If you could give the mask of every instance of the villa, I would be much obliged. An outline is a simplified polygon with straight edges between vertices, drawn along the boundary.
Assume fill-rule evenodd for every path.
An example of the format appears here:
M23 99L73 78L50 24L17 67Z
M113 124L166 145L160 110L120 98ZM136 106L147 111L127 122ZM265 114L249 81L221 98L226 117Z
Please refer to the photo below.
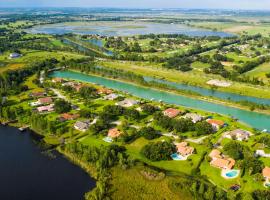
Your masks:
M108 137L112 138L116 138L120 136L121 134L121 132L116 128L112 128L114 129L110 129L108 132Z
M252 134L248 131L246 131L241 129L238 129L225 133L225 137L231 139L235 139L239 141L243 141L248 140L251 135Z
M180 142L182 143L175 144L177 149L177 151L180 155L184 157L188 157L189 155L193 154L194 150L194 148L187 145L189 144L186 142Z
M123 107L131 107L138 104L138 101L131 99L126 99L122 101L121 101L115 104Z
M112 94L112 90L105 88L101 88L99 89L98 89L97 93L100 94L106 94L107 95Z
M202 120L203 119L202 116L195 113L187 113L184 117L184 118L191 119L193 123L196 123Z
M209 120L205 120L210 124L211 124L214 130L216 131L223 127L225 124L222 120L208 119Z
M10 59L20 58L21 56L21 54L17 53L11 53L9 57L10 57Z
M266 182L269 182L270 178L270 168L269 167L265 167L262 172L263 176L264 177Z
M54 83L63 83L64 81L64 79L62 78L56 78L58 77L52 79L53 84Z
M46 95L46 92L34 92L29 95L34 98L43 97Z
M86 121L78 121L74 124L74 128L77 130L84 132L88 130L90 126L90 124L88 120Z
M117 94L113 93L111 94L110 94L104 97L104 100L114 100L118 98L119 96Z
M59 120L63 122L64 121L73 120L79 118L79 114L74 114L64 113L60 115Z
M38 107L37 109L39 113L46 112L50 112L54 111L54 104L50 104L50 105Z
M170 118L174 118L180 114L180 111L177 109L171 108L169 108L164 111L163 112L164 115Z
M52 98L50 97L44 97L46 98L42 98L38 99L38 103L41 104L49 104L53 102Z
M211 166L225 170L230 170L234 167L235 163L235 160L231 158L227 157L223 155L222 155L220 151L216 149L215 149L209 154L209 157L213 158L212 159L212 161L210 163Z

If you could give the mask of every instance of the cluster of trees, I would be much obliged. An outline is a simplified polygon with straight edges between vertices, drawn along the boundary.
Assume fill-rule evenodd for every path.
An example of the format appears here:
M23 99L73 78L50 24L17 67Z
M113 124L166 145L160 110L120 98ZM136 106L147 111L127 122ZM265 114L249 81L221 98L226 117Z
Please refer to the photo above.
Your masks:
M147 158L152 161L170 160L171 159L170 155L176 152L176 148L174 144L171 142L170 142L164 141L166 142L162 142L150 143L146 145L142 148L141 153Z
M243 177L244 173L249 173L249 175L253 175L261 172L263 168L263 164L262 161L261 161L255 157L254 158L254 153L246 146L236 141L232 141L224 145L223 149L225 154L230 156L231 157L236 160L240 160L239 164L242 170L242 175Z
M257 60L251 61L246 62L242 67L236 66L234 66L234 69L240 74L242 74L249 71L262 64L266 62L269 62L270 61L270 57L268 55L267 57L263 56L261 58L260 56Z
M193 123L191 119L179 118L181 119L173 119L163 115L163 113L159 112L154 115L154 117L155 123L165 129L169 131L174 131L178 133L184 133L190 131L196 131L192 134L196 135L194 136L205 135L213 133L213 129L211 125L205 121L198 122L195 124Z
M62 113L66 113L70 111L71 109L71 104L68 102L62 99L58 99L60 100L56 100L54 104L54 108L56 113L60 114Z

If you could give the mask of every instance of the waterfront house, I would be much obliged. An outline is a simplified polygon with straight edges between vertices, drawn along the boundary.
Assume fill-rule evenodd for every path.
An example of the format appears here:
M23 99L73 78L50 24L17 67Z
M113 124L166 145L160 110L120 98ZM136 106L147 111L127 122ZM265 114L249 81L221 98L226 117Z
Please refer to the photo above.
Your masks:
M202 116L195 113L187 113L184 117L184 118L191 119L193 123L196 123L202 120L203 119Z
M19 58L21 57L21 54L14 52L16 53L11 53L9 57L12 59Z
M110 129L108 132L108 137L112 138L116 138L120 136L121 134L121 132L116 128L112 128L114 129Z
M90 126L90 124L88 120L86 121L78 121L74 124L74 128L77 130L84 132L88 130Z
M238 129L225 133L225 137L231 139L235 139L239 141L243 141L248 140L251 135L251 132L245 130L239 129Z
M188 157L189 155L193 154L194 150L194 148L190 146L189 147L187 142L180 142L182 143L175 144L177 149L177 151L180 155L184 157Z
M269 182L270 180L270 168L269 167L265 167L262 171L263 177L265 178L266 182Z
M170 118L174 118L180 114L180 111L177 109L171 108L169 108L164 111L163 112L164 115Z
M223 127L225 124L222 120L211 119L207 119L209 120L205 120L210 124L211 124L214 130L216 131Z
M209 154L209 157L213 158L212 159L210 163L211 166L225 170L230 170L234 167L235 163L235 160L231 158L225 156L221 154L221 152L215 149Z
M46 104L51 104L53 101L51 97L46 97L38 99L38 103L43 105Z
M52 81L54 83L63 83L64 81L64 79L62 78L55 77L57 78L53 78Z
M114 100L118 98L119 96L117 94L113 93L111 94L110 94L104 97L104 100Z
M52 104L45 106L41 106L37 108L38 112L41 113L46 112L50 112L54 111L54 104Z
M115 104L123 107L130 107L138 104L138 101L137 101L133 99L126 99L122 101L121 101Z
M106 94L107 95L112 94L112 90L111 90L107 88L99 88L97 91L98 94Z
M72 114L68 113L64 113L60 115L59 120L63 122L64 121L73 120L79 118L79 114Z

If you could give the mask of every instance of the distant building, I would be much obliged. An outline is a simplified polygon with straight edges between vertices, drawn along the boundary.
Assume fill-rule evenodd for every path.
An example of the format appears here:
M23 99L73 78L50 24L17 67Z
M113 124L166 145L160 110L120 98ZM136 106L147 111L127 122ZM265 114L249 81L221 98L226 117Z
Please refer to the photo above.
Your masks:
M116 138L120 136L121 134L121 132L116 128L112 128L114 129L110 129L108 132L108 137L112 138Z
M174 118L180 114L180 111L177 109L171 108L169 108L164 111L163 112L164 115L170 118Z
M75 129L83 132L87 131L89 129L90 125L89 121L77 121L74 126Z
M30 94L30 96L35 98L42 97L46 96L46 92L34 92Z
M269 182L270 178L270 168L269 167L265 167L262 172L264 179L265 177L266 182Z
M123 107L130 107L138 104L138 101L131 99L126 99L122 101L121 101L115 104Z
M52 98L50 97L46 97L38 99L38 103L43 104L49 104L53 102Z
M209 120L205 120L210 124L211 124L214 130L216 131L223 127L225 124L222 120L208 119Z
M195 113L187 113L184 117L192 120L193 123L196 123L202 120L203 119L202 116Z
M241 141L248 140L251 135L251 132L240 129L237 129L226 133L225 136L227 138L231 139L235 139L239 141Z
M119 96L117 94L113 93L111 94L110 94L104 97L104 100L114 100L118 98Z
M177 151L181 156L185 157L190 155L193 154L194 150L194 148L190 146L189 147L187 142L182 142L178 144L176 144Z
M17 53L11 53L9 57L12 59L18 58L21 57L21 54Z
M49 104L51 105L43 106L37 108L38 112L42 113L45 112L50 112L54 111L54 105L53 104Z
M59 119L60 121L64 121L73 120L79 118L80 115L78 114L74 114L64 113L60 115Z
M54 83L63 83L64 81L64 79L62 78L55 77L57 78L53 78L52 81Z
M107 95L112 94L113 91L107 88L99 88L97 91L98 94L106 94Z

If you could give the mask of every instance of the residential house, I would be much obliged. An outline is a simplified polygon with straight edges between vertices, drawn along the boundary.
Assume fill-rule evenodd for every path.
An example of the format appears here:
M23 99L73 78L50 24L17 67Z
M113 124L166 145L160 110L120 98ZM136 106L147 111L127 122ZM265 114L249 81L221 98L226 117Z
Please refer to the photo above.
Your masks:
M60 121L64 121L73 120L79 118L79 116L81 115L77 114L64 113L60 115L59 119Z
M54 104L52 104L45 106L41 106L37 108L38 112L42 113L45 112L50 112L54 111Z
M51 97L46 97L38 99L38 103L43 104L41 105L47 104L51 104L53 101Z
M54 83L63 83L64 81L64 79L62 78L55 77L57 78L53 78L52 81Z
M235 163L235 160L231 158L225 156L221 154L221 152L215 149L208 155L212 158L212 161L210 163L211 166L225 170L230 170L234 167Z
M98 94L106 94L107 95L112 94L113 91L107 88L99 88L97 91Z
M113 93L111 94L110 94L104 97L104 100L114 100L118 98L119 96L117 94Z
M34 92L30 94L31 97L36 98L42 97L46 96L46 92Z
M211 124L214 130L216 131L223 127L225 124L222 120L211 119L207 119L209 120L205 120L210 124Z
M176 145L177 151L181 156L185 157L190 155L193 154L194 150L194 148L190 146L189 147L187 142L182 142L177 144Z
M262 172L264 179L265 177L266 182L269 182L270 180L270 168L269 167L265 167Z
M239 140L240 141L248 140L251 135L251 132L245 130L239 129L237 129L226 133L225 136L226 138Z
M202 120L203 119L202 116L195 113L187 113L184 117L192 120L193 123L196 123Z
M74 128L77 130L84 132L88 130L90 126L90 122L88 121L78 121L74 124Z
M121 134L121 132L116 128L112 128L114 129L110 129L108 132L108 137L112 138L116 138L120 136Z
M164 111L163 112L164 115L170 118L174 118L180 114L180 110L172 108L169 108Z
M122 101L121 101L115 104L123 107L130 107L135 105L139 103L139 102L133 99L126 99Z

